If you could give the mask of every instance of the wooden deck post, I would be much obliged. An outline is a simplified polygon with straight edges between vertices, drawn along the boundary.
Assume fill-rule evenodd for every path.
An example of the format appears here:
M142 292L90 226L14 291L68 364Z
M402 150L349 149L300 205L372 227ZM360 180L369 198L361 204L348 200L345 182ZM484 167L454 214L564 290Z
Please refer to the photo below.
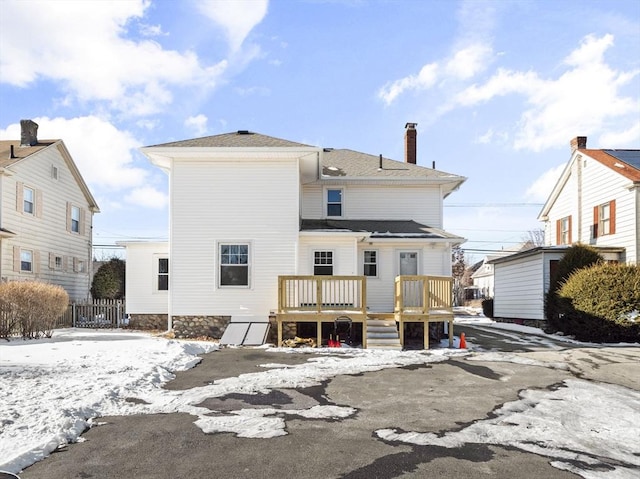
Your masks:
M317 342L316 347L319 348L321 347L322 343L322 322L323 321L319 320L317 322Z
M429 329L430 329L429 325L429 321L427 320L428 321L423 321L424 328L423 332L424 336L424 349L427 350L429 349Z
M448 330L449 334L449 348L453 348L453 319L450 319L449 322L449 326Z
M282 322L281 320L277 320L277 336L278 334L277 341L278 347L282 347Z

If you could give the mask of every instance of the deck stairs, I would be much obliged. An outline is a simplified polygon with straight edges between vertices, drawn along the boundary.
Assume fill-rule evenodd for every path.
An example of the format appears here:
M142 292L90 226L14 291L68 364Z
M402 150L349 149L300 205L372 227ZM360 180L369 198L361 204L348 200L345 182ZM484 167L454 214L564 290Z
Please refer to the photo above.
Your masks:
M367 319L366 327L367 349L403 350L400 340L396 320Z

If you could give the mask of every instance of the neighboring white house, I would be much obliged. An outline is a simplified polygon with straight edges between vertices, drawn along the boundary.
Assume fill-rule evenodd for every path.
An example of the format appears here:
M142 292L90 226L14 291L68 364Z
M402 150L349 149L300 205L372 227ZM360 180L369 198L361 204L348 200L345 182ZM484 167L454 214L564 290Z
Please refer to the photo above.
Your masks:
M89 297L92 257L92 218L99 209L62 140L37 140L38 125L30 120L21 120L21 140L0 140L0 276L3 281L30 280L42 281L62 286L73 301L85 300Z
M432 275L451 276L451 249L465 240L443 230L443 200L465 181L464 177L416 165L416 124L406 125L406 160L402 162L345 149L320 148L241 130L237 132L141 148L152 163L169 173L170 207L169 246L127 243L127 310L133 321L161 313L168 315L168 328L176 328L186 323L232 317L269 317L279 306L279 276L298 275L366 276L366 303L370 311L392 312L394 308L394 282L397 275ZM160 263L168 265L167 292L159 288Z
M571 157L540 213L539 220L544 221L546 246L491 261L495 270L494 317L499 318L508 318L544 320L544 299L549 287L551 270L570 245L580 243L593 246L608 260L637 264L640 239L640 150L586 149L587 137L577 137L571 141Z
M515 247L496 252L484 258L481 265L471 276L473 283L473 287L478 298L493 298L495 291L494 269L494 265L492 261L518 252L533 248L534 246L530 240Z

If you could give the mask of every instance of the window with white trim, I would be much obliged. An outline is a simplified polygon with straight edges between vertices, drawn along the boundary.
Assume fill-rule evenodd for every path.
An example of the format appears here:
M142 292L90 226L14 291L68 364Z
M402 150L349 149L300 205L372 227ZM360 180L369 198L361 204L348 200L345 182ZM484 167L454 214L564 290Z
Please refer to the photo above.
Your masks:
M33 272L33 252L29 250L20 250L20 271L25 272Z
M157 291L168 291L169 287L169 262L168 258L158 258L157 267Z
M327 189L327 207L326 205L327 216L338 217L343 216L343 189Z
M218 283L220 287L249 286L250 272L250 252L248 243L241 243L237 244L227 243L219 243L219 281Z
M375 250L363 250L363 272L364 276L371 277L378 277L378 252Z
M80 208L76 206L71 206L71 231L77 233L81 232L80 231Z
M314 263L313 267L314 275L333 275L333 251L314 251Z
M35 195L34 190L28 187L23 187L23 209L24 213L33 214L35 213L35 206L34 208L35 200Z

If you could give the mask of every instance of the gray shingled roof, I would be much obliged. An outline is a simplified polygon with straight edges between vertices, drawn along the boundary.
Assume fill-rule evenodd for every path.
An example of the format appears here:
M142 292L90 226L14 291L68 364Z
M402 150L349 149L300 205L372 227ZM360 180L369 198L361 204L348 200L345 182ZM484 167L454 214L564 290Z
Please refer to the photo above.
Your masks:
M435 178L448 177L460 177L442 171L404 162L380 157L347 149L332 149L326 148L323 153L322 168L322 175L330 177L339 177L343 176L354 177L431 177ZM379 167L382 161L382 168Z
M423 225L412 220L342 220L320 219L302 219L300 231L333 232L338 232L343 231L347 232L370 233L372 238L383 238L387 237L400 238L419 238L442 239L464 239L460 237L449 233L444 230Z
M312 146L303 144L243 130L235 132L216 135L155 145L150 147L195 147L230 148L239 147L243 148L278 147L310 147Z

